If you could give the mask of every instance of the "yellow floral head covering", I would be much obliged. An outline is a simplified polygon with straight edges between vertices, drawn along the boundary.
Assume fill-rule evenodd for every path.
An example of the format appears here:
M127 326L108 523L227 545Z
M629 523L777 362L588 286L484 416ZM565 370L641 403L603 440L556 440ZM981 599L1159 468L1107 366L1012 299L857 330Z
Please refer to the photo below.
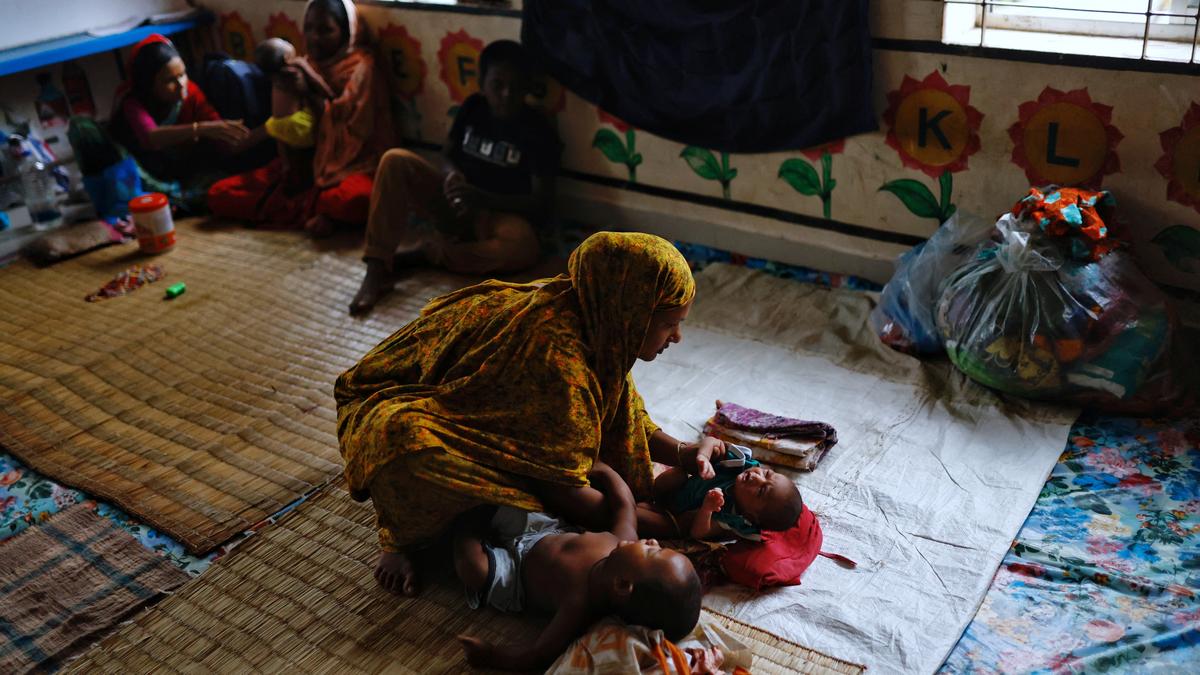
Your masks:
M671 243L658 236L641 233L600 232L589 237L573 252L568 261L568 275L578 296L583 320L584 337L593 350L593 367L605 390L605 422L610 422L620 394L617 388L634 365L654 312L683 306L695 297L695 283L687 262Z

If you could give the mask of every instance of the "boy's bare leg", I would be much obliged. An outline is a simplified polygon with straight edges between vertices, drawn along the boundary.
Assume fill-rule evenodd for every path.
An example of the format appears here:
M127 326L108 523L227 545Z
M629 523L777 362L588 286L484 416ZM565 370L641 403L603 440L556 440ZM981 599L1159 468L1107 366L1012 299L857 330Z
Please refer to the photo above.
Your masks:
M591 531L606 531L611 524L611 515L603 493L592 486L572 487L548 483L538 483L533 492L541 500L549 512L569 522Z
M655 501L659 503L665 502L676 492L681 489L688 478L687 472L683 469L679 467L670 467L658 475L655 479L653 485L653 490Z
M453 547L453 559L456 575L470 593L479 594L483 592L488 577L489 567L488 555L484 549L484 538L491 518L495 512L495 508L481 507L462 515L454 528Z
M435 219L443 218L449 211L441 192L441 177L438 169L426 160L408 150L392 149L383 155L375 175L366 231L366 242L363 257L368 266L367 273L349 307L351 314L366 313L393 288L393 265L397 248L421 243L418 236L409 230L409 217L414 212L430 215Z

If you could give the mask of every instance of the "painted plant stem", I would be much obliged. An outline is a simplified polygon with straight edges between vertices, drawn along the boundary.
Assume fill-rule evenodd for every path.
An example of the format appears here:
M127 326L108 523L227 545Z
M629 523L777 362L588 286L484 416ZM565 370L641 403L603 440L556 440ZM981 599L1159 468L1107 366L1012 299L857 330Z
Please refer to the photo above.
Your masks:
M738 170L729 166L729 154L722 151L720 161L710 150L694 146L686 146L680 155L688 164L695 174L704 179L718 181L722 187L722 192L725 199L731 199L731 193L730 186L733 179L737 176Z
M827 219L831 218L832 192L838 182L832 178L832 156L831 152L824 152L820 158L821 166L821 174L807 161L800 158L787 159L780 165L778 176L787 182L791 187L802 195L811 196L818 196L822 202L823 217Z
M953 182L952 173L945 171L939 176L940 200L935 198L931 190L921 182L911 179L900 179L886 183L878 189L894 194L910 212L919 217L936 219L939 225L949 219L956 211L956 207L952 202Z

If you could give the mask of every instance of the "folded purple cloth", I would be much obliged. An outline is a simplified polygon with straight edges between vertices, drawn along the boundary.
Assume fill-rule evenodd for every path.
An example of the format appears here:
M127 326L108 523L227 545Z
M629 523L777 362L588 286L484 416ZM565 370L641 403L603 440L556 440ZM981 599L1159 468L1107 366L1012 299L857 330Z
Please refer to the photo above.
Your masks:
M718 402L718 409L716 415L716 422L724 427L756 432L773 439L791 438L820 439L824 440L823 447L827 449L837 443L837 436L835 428L824 422L802 420L775 415L739 405L734 403Z

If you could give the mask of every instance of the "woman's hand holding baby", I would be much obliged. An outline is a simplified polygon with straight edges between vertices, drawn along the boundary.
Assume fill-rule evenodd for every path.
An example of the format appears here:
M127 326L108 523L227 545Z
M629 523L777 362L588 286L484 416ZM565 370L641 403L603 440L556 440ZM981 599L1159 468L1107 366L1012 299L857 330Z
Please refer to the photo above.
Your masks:
M682 445L680 455L680 467L692 475L696 475L705 480L715 478L715 470L712 464L712 456L724 456L725 450L725 443L719 439L709 436L705 436L698 443Z
M277 77L277 82L294 95L301 96L308 92L307 80L304 73L301 68L296 65L290 63L279 70Z

